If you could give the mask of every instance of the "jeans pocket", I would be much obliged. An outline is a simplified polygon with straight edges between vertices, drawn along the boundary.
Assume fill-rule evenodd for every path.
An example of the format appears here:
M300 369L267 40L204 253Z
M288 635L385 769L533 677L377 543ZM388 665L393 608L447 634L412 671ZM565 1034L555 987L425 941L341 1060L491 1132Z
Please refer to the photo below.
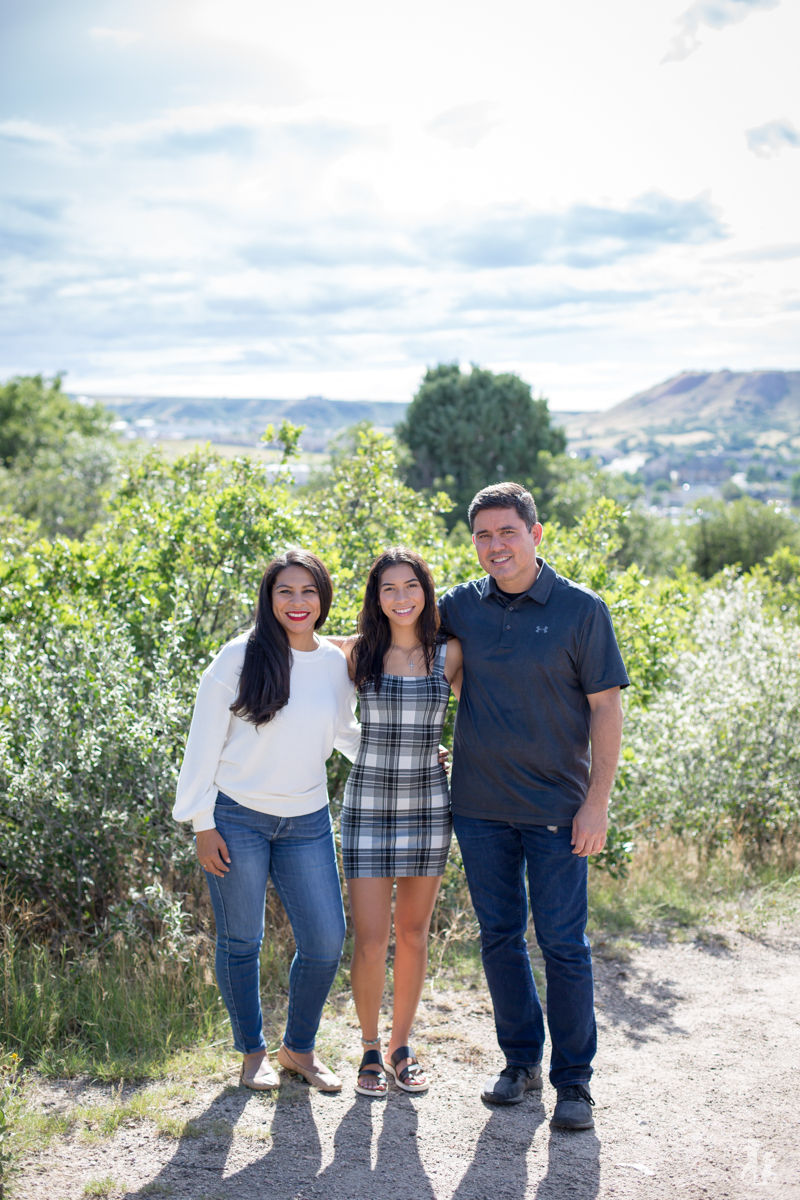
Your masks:
M219 790L215 804L223 807L240 807L237 802Z
M332 826L331 816L329 807L327 806L315 812L295 819L297 832L317 837L325 837L331 832Z

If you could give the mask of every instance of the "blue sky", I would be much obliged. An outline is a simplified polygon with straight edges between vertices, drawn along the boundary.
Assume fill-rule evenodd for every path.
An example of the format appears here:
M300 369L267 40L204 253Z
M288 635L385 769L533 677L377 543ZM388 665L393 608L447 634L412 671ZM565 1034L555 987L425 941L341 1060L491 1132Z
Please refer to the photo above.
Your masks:
M604 407L683 369L800 367L800 89L795 59L800 39L800 3L792 0L564 0L424 0L390 6L359 0L272 2L268 0L2 0L0 7L0 379L17 372L66 370L69 389L94 393L408 399L428 363L453 360L518 371L559 410Z

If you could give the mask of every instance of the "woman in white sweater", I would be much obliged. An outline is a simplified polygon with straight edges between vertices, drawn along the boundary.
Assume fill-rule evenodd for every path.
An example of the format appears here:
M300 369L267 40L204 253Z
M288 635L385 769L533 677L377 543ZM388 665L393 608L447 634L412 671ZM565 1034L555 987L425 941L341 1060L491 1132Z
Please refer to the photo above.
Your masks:
M230 1017L236 1049L244 1055L240 1082L256 1091L278 1086L278 1077L267 1058L259 991L259 955L263 934L267 882L270 875L292 925L297 949L291 966L288 1017L278 1062L324 1091L340 1091L341 1081L315 1056L314 1045L322 1010L337 970L346 931L328 803L325 762L335 747L354 760L361 735L355 716L355 694L343 652L315 632L326 620L334 591L328 570L314 554L292 549L270 563L260 585L254 630L225 644L202 676L173 810L176 821L193 820L198 857L207 877L217 926L216 975Z

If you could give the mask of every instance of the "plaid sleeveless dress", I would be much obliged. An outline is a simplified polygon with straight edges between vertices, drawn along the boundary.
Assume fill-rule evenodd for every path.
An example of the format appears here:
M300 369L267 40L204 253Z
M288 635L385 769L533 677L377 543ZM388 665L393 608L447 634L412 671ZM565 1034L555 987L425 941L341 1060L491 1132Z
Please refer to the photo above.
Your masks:
M374 877L440 876L444 872L451 840L452 822L446 773L438 761L438 751L450 689L444 675L446 642L438 646L430 675L422 677L383 675L378 694L371 682L360 688L361 744L345 788L341 827L345 878Z

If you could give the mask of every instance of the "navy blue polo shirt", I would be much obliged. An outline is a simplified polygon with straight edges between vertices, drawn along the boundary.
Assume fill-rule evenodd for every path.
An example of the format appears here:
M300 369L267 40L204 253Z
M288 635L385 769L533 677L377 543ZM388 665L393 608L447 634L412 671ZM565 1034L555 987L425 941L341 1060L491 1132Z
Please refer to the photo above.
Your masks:
M506 598L490 576L453 587L439 602L443 631L460 639L464 656L464 678L455 727L451 792L453 812L464 816L521 823L568 826L585 798L589 780L591 711L586 695L616 687L626 688L629 682L606 603L594 592L561 576L542 559L533 587L519 596Z

